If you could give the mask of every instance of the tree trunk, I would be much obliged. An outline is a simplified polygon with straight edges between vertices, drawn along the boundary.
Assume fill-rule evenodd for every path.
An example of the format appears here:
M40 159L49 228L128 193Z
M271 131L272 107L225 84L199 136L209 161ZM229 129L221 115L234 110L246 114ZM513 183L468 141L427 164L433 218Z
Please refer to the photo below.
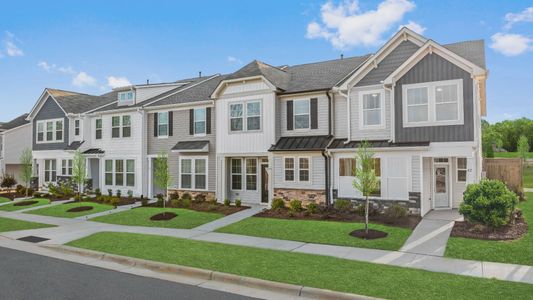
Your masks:
M369 198L370 197L366 196L365 214L365 232L368 236L368 232L369 216Z
M26 183L26 186L25 197L28 198L28 185L30 184Z

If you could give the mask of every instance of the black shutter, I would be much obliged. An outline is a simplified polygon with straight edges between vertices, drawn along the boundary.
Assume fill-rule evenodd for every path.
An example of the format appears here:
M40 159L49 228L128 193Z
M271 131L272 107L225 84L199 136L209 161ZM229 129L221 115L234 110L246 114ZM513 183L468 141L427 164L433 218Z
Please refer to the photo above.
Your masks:
M189 131L190 135L194 135L194 109L190 109Z
M287 130L293 130L293 101L291 100L289 101L287 101Z
M158 113L154 113L153 116L154 114L154 137L157 137L158 135Z
M317 129L318 127L318 99L316 98L311 98L310 102L311 120L311 129Z
M168 134L169 136L173 136L173 111L169 111L168 114Z
M206 134L211 134L211 107L207 107L206 110Z

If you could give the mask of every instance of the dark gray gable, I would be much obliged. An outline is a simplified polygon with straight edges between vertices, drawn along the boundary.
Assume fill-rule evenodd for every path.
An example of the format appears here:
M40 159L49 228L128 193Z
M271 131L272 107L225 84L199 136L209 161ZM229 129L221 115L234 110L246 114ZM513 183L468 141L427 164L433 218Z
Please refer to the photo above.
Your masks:
M61 108L54 100L50 95L43 104L35 116L33 120L33 140L32 142L33 146L33 150L62 150L68 147L69 125L69 121L65 114ZM63 134L63 143L50 143L36 144L37 131L37 121L42 120L55 119L59 119L63 118L64 121L63 126L64 127Z

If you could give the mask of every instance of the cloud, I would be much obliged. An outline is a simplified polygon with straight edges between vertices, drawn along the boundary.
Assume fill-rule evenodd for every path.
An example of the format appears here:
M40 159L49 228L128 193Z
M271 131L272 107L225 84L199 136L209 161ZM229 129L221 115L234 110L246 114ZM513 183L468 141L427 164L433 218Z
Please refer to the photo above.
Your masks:
M415 8L415 4L409 0L385 0L379 4L376 10L361 11L357 0L347 0L336 5L331 0L321 6L321 23L317 22L310 22L307 27L306 38L311 39L316 39L321 38L327 40L337 49L348 49L357 46L374 46L381 43L383 35L392 28L396 24L403 19L404 15Z
M506 13L505 18L506 24L504 25L504 29L511 29L511 27L517 23L526 22L533 22L533 7L529 7L518 13Z
M44 70L50 73L54 71L56 67L56 65L54 64L49 64L48 62L44 61L40 61L37 65Z
M57 72L69 75L73 75L77 73L71 66L64 67L62 66L59 67L55 64L46 62L48 61L40 61L37 65L41 68L49 73L55 73Z
M120 77L108 76L107 78L108 86L112 88L113 89L120 87L127 86L131 85L130 81L125 77Z
M233 64L242 64L242 61L241 60L237 58L232 56L228 56L227 59L228 63Z
M72 75L76 73L76 71L70 66L66 67L61 67L57 68L57 72L58 71L65 74L70 74Z
M491 36L492 44L489 46L496 51L501 53L507 56L516 56L526 52L527 51L532 50L533 47L531 45L533 41L532 39L525 36L519 34L503 33L497 33Z
M398 28L399 31L402 27L406 27L411 30L421 35L425 32L427 28L422 26L420 24L410 20L407 24L400 25Z
M19 45L16 45L22 43L14 34L8 31L5 31L5 37L3 41L4 51L5 52L0 53L0 57L5 57L5 55L12 57L23 56L24 54L23 50L21 49Z
M92 86L96 85L96 79L85 72L81 71L83 72L79 72L72 80L72 84L79 87L90 86Z

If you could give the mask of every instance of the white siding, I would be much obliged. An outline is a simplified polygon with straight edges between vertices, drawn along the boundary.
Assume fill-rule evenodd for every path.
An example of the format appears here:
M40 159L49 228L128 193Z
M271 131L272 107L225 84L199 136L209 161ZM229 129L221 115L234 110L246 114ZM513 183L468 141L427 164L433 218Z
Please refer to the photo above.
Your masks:
M356 87L351 90L350 95L351 103L350 101L351 129L351 136L352 140L386 140L391 139L391 117L390 92L382 89L384 88L380 85L376 86ZM360 117L359 92L364 91L370 91L373 90L380 90L384 91L385 117L385 129L364 129L360 128Z
M425 209L421 213L422 216L430 210L433 206L432 200L433 190L432 179L433 181L432 170L432 162L433 158L425 157L423 159L423 190L422 197L421 201L423 202L422 207Z
M151 87L145 87L137 88L135 98L137 103L139 103L149 99L165 92L173 89L178 87L180 85L169 85L171 86Z
M335 138L348 138L347 127L347 121L348 123L347 116L348 115L347 108L347 102L346 97L337 94L335 95L334 112L334 132Z
M453 158L452 161L452 168L451 166L452 174L452 184L450 185L452 188L452 207L457 209L463 200L463 194L466 189L467 182L458 182L457 179L457 158Z
M303 189L325 189L325 172L326 174L324 157L320 154L304 154L280 154L274 156L274 188ZM283 157L293 157L296 159L299 157L310 157L310 182L300 182L296 180L293 182L286 182L284 179L284 164ZM298 174L295 172L296 179Z
M237 83L229 84L224 90L223 94L226 95L244 93L259 91L270 91L270 87L264 81L260 80L250 80L252 81L247 81L244 83Z
M32 148L32 129L31 124L26 124L26 125L16 128L4 133L4 144L5 146L3 159L5 164L20 164L20 156L22 151L27 148L31 150Z
M420 171L421 173L420 166L420 156L412 156L411 159L411 180L412 184L411 188L411 192L419 192L421 191L420 182Z
M294 136L317 135L329 135L328 124L328 115L329 109L328 100L327 96L323 93L320 94L317 94L301 96L297 96L293 98L286 98L280 99L280 118L281 136ZM313 98L318 98L317 107L318 129L307 129L287 130L287 101L291 100L310 99Z

